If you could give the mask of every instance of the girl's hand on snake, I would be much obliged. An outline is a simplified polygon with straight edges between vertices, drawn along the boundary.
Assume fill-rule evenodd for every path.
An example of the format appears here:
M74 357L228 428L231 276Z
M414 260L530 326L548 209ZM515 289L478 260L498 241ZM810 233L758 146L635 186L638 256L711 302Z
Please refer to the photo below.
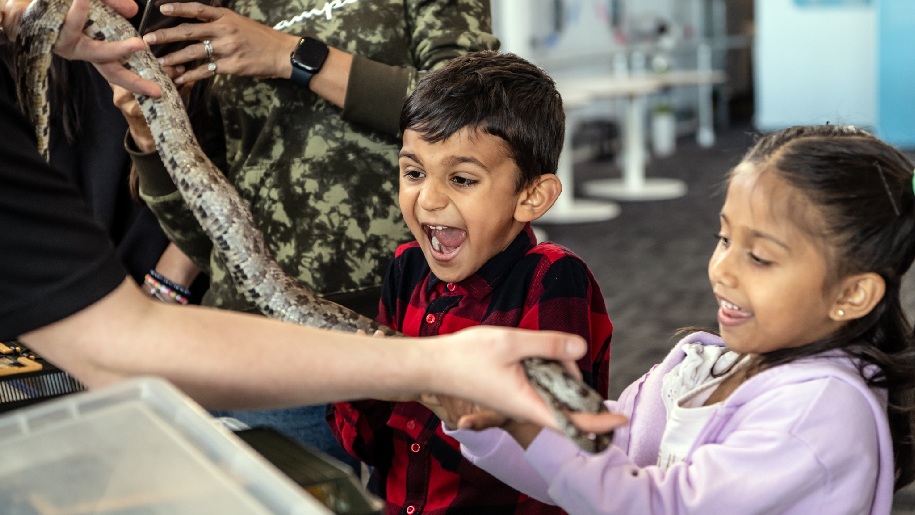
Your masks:
M161 62L167 65L177 65L202 60L205 64L189 70L175 79L177 84L203 79L214 75L207 68L207 55L203 40L210 40L212 47L212 62L216 62L218 74L229 74L265 78L288 78L291 74L290 56L300 37L281 32L224 8L213 7L194 2L162 4L161 11L170 16L199 19L202 23L189 23L148 33L143 37L149 45L191 40L199 42L162 57Z
M621 414L608 412L600 413L576 412L567 414L569 418L581 431L586 432L602 434L607 433L628 423L628 418Z
M480 430L492 427L501 427L511 433L522 445L527 446L523 441L529 436L535 436L539 431L539 425L512 420L496 412L486 409L478 409L472 412L468 412L460 416L458 420L453 423L445 423L450 427L456 427L462 429ZM567 412L567 416L582 432L603 434L629 423L626 416L616 413L605 412L600 414L583 412ZM532 431L531 427L524 426L538 427L536 431ZM439 418L445 420L440 414Z

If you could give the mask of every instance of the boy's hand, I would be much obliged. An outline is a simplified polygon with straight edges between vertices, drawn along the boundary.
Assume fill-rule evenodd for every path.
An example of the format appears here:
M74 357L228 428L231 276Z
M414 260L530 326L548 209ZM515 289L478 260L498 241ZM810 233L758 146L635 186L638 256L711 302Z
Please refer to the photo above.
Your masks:
M474 429L483 429L487 427L498 427L507 420L507 418L490 409L484 408L477 404L456 397L440 395L423 394L420 402L442 420L449 429L463 428ZM475 427L465 425L463 421L470 416L470 421L488 421L490 425Z
M423 395L422 403L440 418L449 429L461 429L482 430L487 428L496 427L504 429L521 445L526 448L542 429L539 425L532 423L515 421L490 409L483 408L476 404L457 398L445 396Z
M445 397L431 394L423 394L416 400L431 411L450 429L454 429L455 427L456 420L452 420L448 412L441 403L440 398Z

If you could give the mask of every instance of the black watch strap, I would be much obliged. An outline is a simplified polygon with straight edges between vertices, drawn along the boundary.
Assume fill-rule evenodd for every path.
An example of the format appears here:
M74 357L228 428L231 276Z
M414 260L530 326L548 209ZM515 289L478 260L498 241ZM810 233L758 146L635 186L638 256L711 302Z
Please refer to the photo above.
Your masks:
M290 55L290 59L292 67L292 73L290 79L296 85L303 88L307 88L311 78L321 70L328 56L329 50L326 44L316 39L309 37L303 37L299 41L296 47Z

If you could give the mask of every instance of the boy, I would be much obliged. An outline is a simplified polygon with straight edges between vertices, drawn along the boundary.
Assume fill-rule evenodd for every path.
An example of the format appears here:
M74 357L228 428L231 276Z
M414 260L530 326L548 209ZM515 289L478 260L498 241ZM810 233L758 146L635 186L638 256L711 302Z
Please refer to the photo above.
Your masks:
M564 135L564 111L553 81L543 71L517 56L486 51L469 54L426 76L408 99L402 111L399 202L402 214L416 241L400 246L385 278L378 321L411 336L433 336L481 324L565 331L583 336L590 343L589 352L578 364L586 382L606 396L608 392L608 360L612 329L600 289L586 265L568 250L553 243L536 244L530 223L546 213L562 190L555 173ZM562 513L558 508L540 503L502 483L461 457L458 443L442 433L440 420L418 402L365 401L334 404L328 417L338 439L348 451L374 468L370 485L374 492L387 500L387 513L505 513Z

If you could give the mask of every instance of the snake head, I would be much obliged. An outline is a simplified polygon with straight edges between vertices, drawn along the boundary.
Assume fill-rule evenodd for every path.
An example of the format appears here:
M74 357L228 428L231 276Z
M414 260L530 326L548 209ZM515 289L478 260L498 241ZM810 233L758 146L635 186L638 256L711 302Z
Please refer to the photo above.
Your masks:
M613 431L600 434L583 431L575 425L567 414L576 412L595 413L605 413L609 411L604 403L604 398L588 385L564 368L560 362L538 358L529 358L524 360L524 369L530 383L544 401L551 409L561 430L583 450L590 452L599 452L607 448L612 443Z

